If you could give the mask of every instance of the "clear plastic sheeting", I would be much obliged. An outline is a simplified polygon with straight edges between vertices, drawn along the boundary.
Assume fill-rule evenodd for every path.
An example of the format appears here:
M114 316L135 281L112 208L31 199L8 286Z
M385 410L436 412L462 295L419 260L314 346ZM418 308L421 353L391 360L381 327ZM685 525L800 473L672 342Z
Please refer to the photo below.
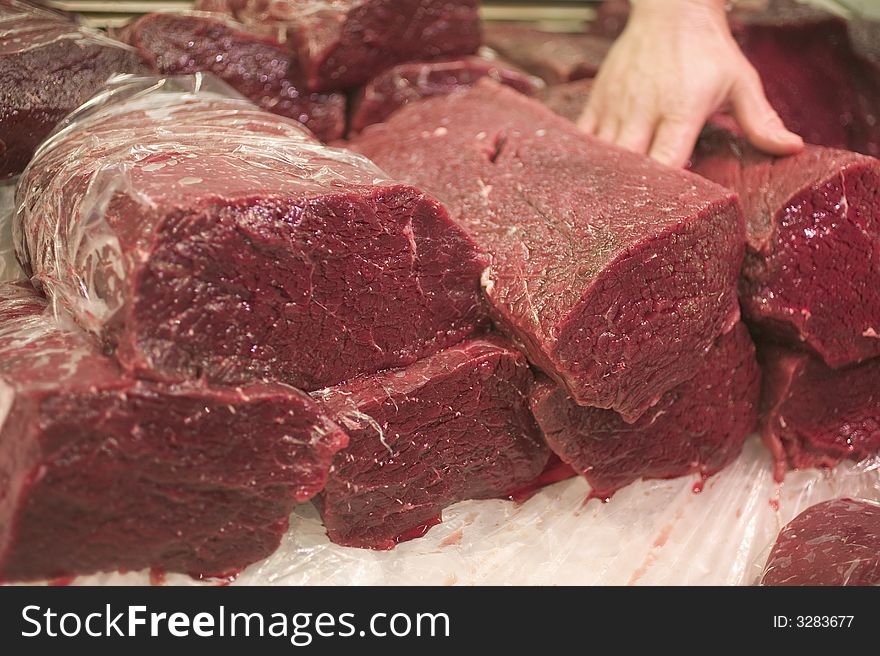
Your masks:
M298 507L291 517L291 526L280 548L269 558L244 570L233 585L317 585L374 584L487 585L491 584L684 585L752 585L758 582L765 562L781 528L807 507L828 499L847 497L880 500L880 460L845 463L831 471L811 470L789 473L782 485L774 482L770 456L755 438L729 468L705 482L701 493L694 493L703 483L695 478L640 482L623 489L606 505L596 500L583 504L590 489L582 479L573 479L545 488L520 506L504 500L462 502L444 511L444 523L432 528L425 536L384 552L338 547L327 540L315 508L309 504ZM147 584L151 578L145 573L97 575L76 580L77 584ZM170 575L164 580L170 584L196 583L186 576Z
M14 213L14 203L15 185L14 181L0 182L0 283L23 279L25 276L15 256L12 238L12 220Z

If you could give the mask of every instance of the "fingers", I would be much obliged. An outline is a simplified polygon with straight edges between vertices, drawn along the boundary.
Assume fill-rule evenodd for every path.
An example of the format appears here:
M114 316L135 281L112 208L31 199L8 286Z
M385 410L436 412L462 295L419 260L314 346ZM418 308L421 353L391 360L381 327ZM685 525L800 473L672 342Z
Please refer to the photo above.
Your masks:
M736 119L748 140L755 146L761 150L774 155L789 155L800 151L803 147L802 137L786 129L782 121L767 99L759 76L749 65L749 71L742 75L731 90L731 101Z
M701 118L685 117L673 117L667 116L662 119L654 135L649 154L651 158L665 165L678 168L683 167L689 159L703 124Z
M647 153L652 140L654 129L656 124L654 119L646 117L633 116L630 120L626 121L619 130L614 141L617 145L625 149L642 154Z

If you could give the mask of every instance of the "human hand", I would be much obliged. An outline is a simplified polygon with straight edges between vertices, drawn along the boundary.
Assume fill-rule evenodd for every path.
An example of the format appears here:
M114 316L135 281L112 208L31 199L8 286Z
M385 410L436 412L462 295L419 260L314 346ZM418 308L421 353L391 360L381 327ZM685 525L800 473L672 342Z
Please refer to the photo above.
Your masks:
M794 154L803 148L802 138L786 129L778 115L767 100L758 74L745 57L731 35L724 9L724 0L638 0L634 5L626 28L609 53L598 74L587 105L578 123L583 130L603 140L640 153L646 153L659 162L679 168L687 163L703 125L712 114L728 104L746 138L757 148L774 155Z

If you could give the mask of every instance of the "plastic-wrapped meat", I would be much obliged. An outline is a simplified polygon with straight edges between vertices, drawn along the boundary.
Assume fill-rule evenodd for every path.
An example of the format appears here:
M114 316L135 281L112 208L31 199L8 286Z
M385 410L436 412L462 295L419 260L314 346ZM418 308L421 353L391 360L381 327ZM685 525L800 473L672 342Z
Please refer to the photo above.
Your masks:
M406 104L423 98L446 94L472 86L479 79L487 77L527 95L533 95L544 86L543 81L502 62L476 56L460 58L404 63L388 69L371 80L355 97L350 127L353 134L362 131L366 126L383 121L395 111Z
M613 411L577 406L563 390L546 379L536 385L532 395L532 409L549 446L560 458L584 476L592 487L591 497L606 499L619 489L641 478L672 478L698 472L706 477L721 470L737 457L745 440L757 423L760 388L760 372L756 361L754 346L744 325L740 323L728 334L720 338L692 379L669 391L635 423L629 424Z
M542 472L549 455L528 407L528 391L533 377L523 356L498 338L474 338L403 369L384 372L314 393L331 416L349 432L350 446L336 456L325 490L317 500L330 540L348 546L389 549L402 540L418 536L438 521L443 508L459 500L501 497L533 480Z
M473 54L481 46L482 38L477 0L197 0L195 8L230 13L253 30L274 35L287 43L298 59L306 77L308 88L317 91L344 89L362 84L389 66L402 62L448 56Z
M743 204L747 222L748 250L739 288L745 317L772 338L796 347L806 346L822 357L830 366L838 367L880 355L880 164L880 160L846 151L810 146L797 155L779 159L765 155L725 132L712 130L702 138L694 156L693 170L737 192Z
M136 53L125 45L108 38L98 31L78 25L68 15L18 0L0 0L0 179L17 175L25 168L39 142L43 140L61 119L96 92L110 76L116 73L138 72L142 66Z
M225 576L269 555L279 544L293 506L314 496L323 486L335 452L346 445L347 437L308 396L287 386L263 383L237 388L210 388L202 385L170 387L138 381L121 372L116 364L97 350L83 333L63 331L46 312L46 302L24 284L0 283L0 474L4 493L0 500L0 581L25 581L121 569L136 570L149 567L201 576Z
M549 86L537 94L536 98L554 112L573 122L577 122L587 105L594 81L591 77L562 84Z
M15 256L12 234L12 219L14 212L14 192L15 188L13 184L0 182L0 283L23 279L25 276Z
M836 370L829 368L818 359L805 353L768 345L761 348L761 362L765 377L762 406L762 437L776 460L775 476L781 481L787 469L798 469L814 467L833 467L845 459L860 460L880 453L880 360L875 359L859 365Z
M409 105L392 115L386 123L370 126L351 145L391 172L439 193L456 221L490 254L491 264L483 276L483 289L497 322L535 364L567 388L578 404L614 409L633 422L668 390L693 377L717 337L731 329L739 317L735 288L744 248L744 221L733 193L689 173L661 166L648 158L593 140L536 101L483 78L470 90Z
M783 528L779 535L766 564L761 583L768 586L880 586L880 503L844 498L821 503L808 508Z
M542 78L551 85L595 76L612 43L609 39L595 35L546 32L522 25L500 23L487 25L485 29L485 43L507 60Z
M215 382L237 382L263 377L314 390L365 373L410 363L464 339L482 320L479 278L485 262L469 238L452 223L442 206L415 188L387 181L385 174L363 157L320 145L298 122L266 113L246 101L210 91L205 77L173 79L135 78L92 102L74 121L41 149L19 187L16 241L20 259L48 297L111 348L126 368L159 381L202 377Z
M285 47L270 37L246 32L244 26L223 16L204 14L178 14L156 13L140 17L120 32L120 37L135 47L146 62L157 72L163 74L188 74L202 71L212 73L264 109L302 122L323 142L341 138L345 132L346 96L341 93L315 93L306 91L298 66Z

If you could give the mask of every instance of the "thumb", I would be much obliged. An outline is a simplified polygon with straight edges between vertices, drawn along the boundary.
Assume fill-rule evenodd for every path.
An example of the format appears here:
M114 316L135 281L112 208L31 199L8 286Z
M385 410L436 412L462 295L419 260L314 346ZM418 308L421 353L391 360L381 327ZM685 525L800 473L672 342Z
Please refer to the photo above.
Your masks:
M741 76L731 91L731 102L736 119L748 140L759 149L772 155L787 155L799 152L803 147L803 141L800 136L786 129L782 121L767 99L759 75L749 64L749 72Z

